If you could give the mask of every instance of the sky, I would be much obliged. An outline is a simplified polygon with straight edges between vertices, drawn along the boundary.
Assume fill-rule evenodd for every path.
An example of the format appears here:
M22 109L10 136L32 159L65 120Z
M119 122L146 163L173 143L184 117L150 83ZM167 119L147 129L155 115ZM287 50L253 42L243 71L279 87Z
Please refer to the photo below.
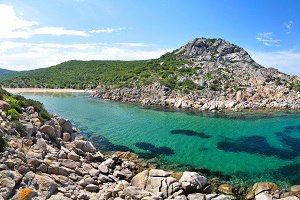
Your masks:
M69 60L129 60L157 58L164 54L184 45L193 39L202 37L211 38L222 38L245 49L255 61L266 67L274 67L285 73L300 75L300 0L294 0L162 0L44 0L40 1L34 0L0 0L0 68L20 71L48 67Z

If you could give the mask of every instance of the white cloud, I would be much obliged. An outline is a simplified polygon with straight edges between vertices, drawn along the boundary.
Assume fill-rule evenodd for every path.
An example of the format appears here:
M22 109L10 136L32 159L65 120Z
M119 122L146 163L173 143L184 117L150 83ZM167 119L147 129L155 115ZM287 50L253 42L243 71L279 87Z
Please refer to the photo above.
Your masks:
M63 35L67 35L87 37L92 36L88 33L108 33L117 32L126 28L109 28L98 30L85 31L77 30L66 30L65 28L61 27L41 26L39 22L34 21L30 21L20 18L24 15L20 13L18 17L14 9L11 5L0 4L0 38L29 38L34 35L54 35L58 36Z
M286 25L286 27L290 30L292 30L291 25L292 27L293 21L289 21Z
M256 39L261 42L267 46L271 46L278 47L282 45L278 44L281 40L277 40L273 39L273 33L271 32L266 32L264 33L258 33Z
M293 22L294 21L290 21L285 25L286 27L286 29L287 27L289 31L286 32L286 34L291 34L292 32L291 33Z
M289 74L295 74L300 75L300 53L294 52L294 50L285 51L265 52L249 50L248 52L254 60L260 64L265 67L271 67L279 69L279 71Z
M41 24L38 23L40 22L32 21L28 21L18 17L14 10L13 6L2 4L0 6L0 38L28 38L34 35L67 35L82 36L86 37L91 36L84 31L72 30L66 30L62 27L36 27Z
M108 33L117 32L121 30L125 30L127 28L105 28L107 29L94 30L88 31L91 33Z
M143 60L157 58L167 52L171 51L171 49L145 49L141 50L138 46L134 48L115 44L96 43L82 44L49 44L45 43L39 44L9 42L0 42L0 52L1 68L20 70L26 70L47 67L58 64L65 61L77 59L78 60Z

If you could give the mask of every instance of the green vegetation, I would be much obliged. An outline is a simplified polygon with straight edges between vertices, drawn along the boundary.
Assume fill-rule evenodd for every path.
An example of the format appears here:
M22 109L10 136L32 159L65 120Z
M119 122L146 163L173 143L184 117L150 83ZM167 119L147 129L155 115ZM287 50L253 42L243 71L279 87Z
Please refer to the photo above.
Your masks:
M14 71L3 69L0 68L0 80L2 80L16 77L17 76L21 73L20 72Z
M35 111L39 113L39 119L43 122L44 122L51 119L51 116L44 107L42 103L41 102L30 99L26 99L26 98L20 95L13 95L2 89L0 89L0 94L2 94L4 100L8 100L10 101L11 109L6 113L14 120L18 120L19 118L19 114L22 113L23 109L29 106L33 106L35 110Z
M9 110L8 111L8 115L12 117L12 120L19 120L19 115L18 111L17 111L13 108Z
M29 87L46 88L54 88L93 89L99 85L106 88L134 87L138 87L151 84L151 83L158 82L172 89L177 89L181 91L189 91L197 88L196 84L190 82L178 83L176 78L180 75L186 75L194 72L200 68L192 69L183 65L190 63L186 60L179 60L174 53L168 53L157 59L142 61L80 61L74 60L62 63L58 65L49 68L33 70L12 79L0 80L0 84L7 87L21 87L25 88ZM19 111L18 107L14 106L15 111Z

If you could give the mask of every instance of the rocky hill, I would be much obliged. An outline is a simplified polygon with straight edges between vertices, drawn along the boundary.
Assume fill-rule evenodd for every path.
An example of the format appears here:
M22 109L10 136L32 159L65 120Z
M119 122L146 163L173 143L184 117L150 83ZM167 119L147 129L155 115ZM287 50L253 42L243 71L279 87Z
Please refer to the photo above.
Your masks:
M163 105L213 111L227 109L237 110L265 108L286 109L300 109L299 93L300 87L300 76L284 74L273 68L265 68L255 62L245 50L222 39L211 39L199 38L191 41L186 45L170 53L163 55L160 59L169 60L173 60L186 61L186 64L180 65L174 73L169 74L167 78L158 80L154 83L142 87L113 89L109 88L102 88L94 97L135 102L152 105ZM160 62L161 68L169 63Z

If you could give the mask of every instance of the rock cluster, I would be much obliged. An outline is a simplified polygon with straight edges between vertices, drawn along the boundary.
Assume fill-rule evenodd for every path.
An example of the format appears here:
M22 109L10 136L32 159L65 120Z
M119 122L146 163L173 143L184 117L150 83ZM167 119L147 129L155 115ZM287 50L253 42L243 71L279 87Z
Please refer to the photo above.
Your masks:
M24 109L19 122L24 129L17 129L10 126L12 121L1 109L1 138L9 142L4 151L0 155L0 200L12 199L35 200L49 199L54 200L62 200L89 199L93 200L124 199L155 200L165 199L188 200L227 200L240 198L235 188L227 184L215 185L213 180L209 180L205 177L195 172L174 172L151 168L146 165L140 165L137 161L137 155L131 152L117 152L112 156L104 155L96 149L92 142L84 140L81 136L76 136L76 129L69 120L54 115L49 121L43 122L38 119L39 113L35 111L34 107L30 106ZM290 191L280 191L275 183L256 183L248 193L246 199L255 199L259 200L274 199L299 200L300 194L300 185L291 186ZM7 100L5 105L10 106ZM17 131L22 130L22 134Z
M18 199L25 195L27 199L67 199L153 199L194 199L199 197L204 198L212 192L211 187L206 178L194 172L184 172L181 178L178 180L172 176L173 172L169 172L157 169L147 169L137 174L141 170L136 163L132 162L132 158L136 159L136 155L132 153L120 153L110 156L104 155L95 148L92 142L84 140L82 137L75 137L74 128L69 120L54 115L52 119L44 123L37 120L38 114L33 107L27 107L20 120L26 129L26 134L21 135L11 128L12 134L8 133L8 129L4 130L7 138L9 137L9 147L1 154L0 165L0 192L2 199ZM209 199L227 199L227 197L215 194Z

